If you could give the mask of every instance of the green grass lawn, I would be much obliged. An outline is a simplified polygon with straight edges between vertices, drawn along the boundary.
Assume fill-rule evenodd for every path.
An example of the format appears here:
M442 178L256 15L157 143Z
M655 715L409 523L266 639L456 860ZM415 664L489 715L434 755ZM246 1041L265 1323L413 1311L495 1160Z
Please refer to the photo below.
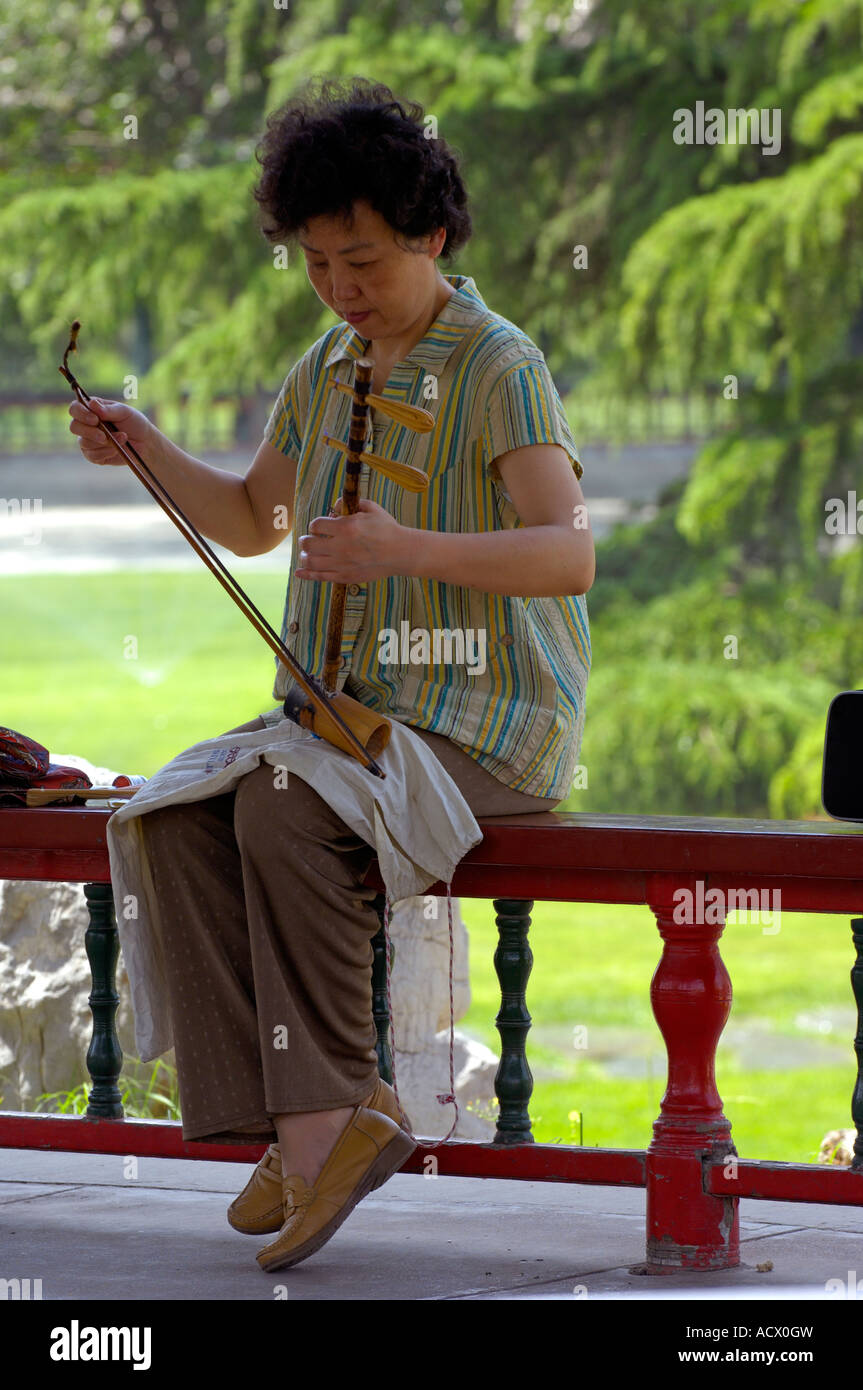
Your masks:
M52 753L78 754L98 765L149 776L178 752L274 706L272 655L211 575L192 571L0 578L3 630L0 722L45 743ZM548 1142L578 1139L570 1113L581 1111L584 1144L645 1148L665 1084L664 1048L649 1006L649 983L660 954L660 939L649 909L589 905L537 904L531 932L535 961L527 995L533 1021L528 1054L536 1081L531 1106L537 1139ZM721 946L734 985L735 1003L719 1052L718 1081L738 1150L745 1157L811 1162L826 1130L850 1124L855 1018L848 976L854 953L846 918L786 913L777 934L764 934L760 925L730 919ZM496 936L490 902L462 902L471 938L472 1007L459 1026L497 1051L498 986L492 962ZM286 577L238 565L244 587L278 631Z
M141 572L0 578L0 610L3 614L0 723L28 734L55 752L79 755L100 766L149 776L184 748L245 722L278 702L271 696L276 658L218 583L202 566L201 572ZM235 565L231 568L271 626L280 631L287 575Z

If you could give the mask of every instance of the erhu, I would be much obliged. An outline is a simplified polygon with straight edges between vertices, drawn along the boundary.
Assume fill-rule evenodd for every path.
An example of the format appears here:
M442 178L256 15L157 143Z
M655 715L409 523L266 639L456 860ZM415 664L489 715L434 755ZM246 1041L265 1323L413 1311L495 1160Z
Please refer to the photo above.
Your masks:
M335 585L327 633L327 661L323 683L305 670L131 444L120 444L114 436L119 432L114 423L98 420L98 427L211 571L292 676L295 685L287 691L283 707L285 715L304 728L358 759L367 770L383 779L385 775L374 759L390 741L391 725L389 721L335 688L335 671L329 656L340 649L344 612L345 586ZM426 431L434 427L434 418L427 412L368 392L373 364L363 359L358 363L355 389L338 382L335 387L351 394L354 401L348 446L325 436L326 442L347 454L346 477L339 509L346 514L357 511L359 473L364 461L406 487L420 490L429 486L427 476L419 470L363 452L368 408L373 405L410 428ZM81 321L74 321L60 371L69 382L78 400L86 406L91 399L67 366L68 353L76 350Z
M435 419L428 411L380 396L369 391L374 364L366 358L359 358L356 363L354 387L338 382L334 386L352 397L352 406L348 445L323 434L323 441L346 455L346 468L341 498L330 516L355 514L358 509L360 472L364 463L410 491L418 492L428 490L428 476L417 468L385 459L364 447L369 407L373 407L416 432L427 432L434 428ZM341 645L345 605L346 585L333 584L327 629L323 681L326 690L335 691L341 661Z

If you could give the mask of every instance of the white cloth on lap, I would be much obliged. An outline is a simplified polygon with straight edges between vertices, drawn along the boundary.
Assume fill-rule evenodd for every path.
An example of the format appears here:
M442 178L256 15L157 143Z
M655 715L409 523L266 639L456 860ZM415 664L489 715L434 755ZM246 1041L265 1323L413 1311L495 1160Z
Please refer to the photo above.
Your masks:
M159 769L107 822L107 841L119 937L131 989L137 1047L142 1061L155 1059L173 1045L165 966L153 920L159 909L145 848L141 816L163 806L203 800L231 790L244 775L265 761L305 780L361 838L376 848L381 876L392 901L419 894L438 881L449 883L457 863L484 838L472 811L453 779L425 743L406 726L394 720L389 744L376 760L387 776L381 779L368 772L359 761L286 719L280 708L261 715L268 726L258 731L228 734L196 744Z

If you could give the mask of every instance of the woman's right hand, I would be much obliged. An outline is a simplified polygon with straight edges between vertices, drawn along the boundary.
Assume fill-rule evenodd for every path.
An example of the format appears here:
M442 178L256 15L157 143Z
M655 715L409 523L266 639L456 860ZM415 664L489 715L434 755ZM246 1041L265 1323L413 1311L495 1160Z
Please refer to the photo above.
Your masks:
M78 437L80 450L91 463L102 465L125 465L125 459L108 441L97 425L97 418L116 425L119 430L115 437L120 444L129 443L146 457L147 444L152 438L154 427L142 413L123 403L103 400L93 397L86 407L76 400L68 407L71 418L70 431Z

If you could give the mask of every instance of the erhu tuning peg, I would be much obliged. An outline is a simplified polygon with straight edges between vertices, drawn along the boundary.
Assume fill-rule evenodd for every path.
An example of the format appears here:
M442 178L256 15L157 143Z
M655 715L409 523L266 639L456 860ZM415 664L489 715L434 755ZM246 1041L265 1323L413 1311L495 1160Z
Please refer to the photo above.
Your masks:
M428 476L421 470L409 465L386 459L368 450L363 450L361 460L409 491L420 492L427 490L429 485ZM325 434L322 437L325 443L345 454L350 454L349 446Z
M401 424L417 432L427 433L435 427L435 417L427 410L405 403L392 400L375 393L367 392L364 397L367 404ZM352 386L346 383L334 382L335 388L356 399L357 394Z

